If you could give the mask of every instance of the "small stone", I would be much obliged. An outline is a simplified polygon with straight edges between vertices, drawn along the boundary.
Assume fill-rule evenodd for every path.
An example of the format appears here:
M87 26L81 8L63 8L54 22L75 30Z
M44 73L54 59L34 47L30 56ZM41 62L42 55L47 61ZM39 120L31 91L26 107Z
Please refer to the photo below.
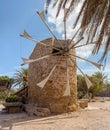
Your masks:
M37 113L41 114L43 116L49 116L51 113L49 109L47 108L37 108Z

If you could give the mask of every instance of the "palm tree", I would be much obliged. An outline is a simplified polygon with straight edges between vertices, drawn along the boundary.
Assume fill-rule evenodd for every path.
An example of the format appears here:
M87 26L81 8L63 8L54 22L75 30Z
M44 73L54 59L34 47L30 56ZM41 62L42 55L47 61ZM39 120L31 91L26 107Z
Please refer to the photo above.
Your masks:
M16 72L14 78L14 86L24 87L28 86L28 69L26 68L22 68L21 70Z
M91 94L92 92L92 96L93 96L99 93L104 90L105 86L106 88L106 83L105 82L107 78L107 76L101 72L97 72L90 77L93 84L93 86L90 90Z
M11 88L13 83L13 79L8 77L9 76L0 76L0 91L5 90L7 90Z
M13 78L9 78L8 76L0 76L0 100L5 100L6 97L12 93L13 93L13 92L11 88L13 84L14 80Z
M89 90L88 90L84 77L82 75L78 75L77 77L77 81L78 93L78 97L81 98L85 96L87 96L87 94L91 95L92 97L92 98L96 95L102 91L106 88L107 88L107 76L101 72L97 72L92 75L87 77L92 81L93 85ZM109 87L109 84L108 85Z
M92 42L95 36L96 36L97 36L97 45L96 43L95 46L93 50L93 54L94 54L98 53L101 47L103 42L104 42L104 49L103 54L100 60L100 62L104 61L104 60L106 61L107 56L108 52L110 49L110 0L84 0L82 4L81 8L74 24L74 26L75 28L79 20L81 20L80 28L82 36L88 29L87 38L87 42ZM67 3L70 2L70 5L67 12L65 16L68 17L77 6L83 0L53 0L53 6L54 8L57 4L58 5L56 17L60 14L60 10L63 8L65 8ZM48 8L52 0L47 0L46 5L46 13L48 12ZM99 33L98 36L97 35L97 31Z
M87 93L88 89L85 81L84 76L81 75L77 75L77 85L78 93L78 97L79 99L84 97Z

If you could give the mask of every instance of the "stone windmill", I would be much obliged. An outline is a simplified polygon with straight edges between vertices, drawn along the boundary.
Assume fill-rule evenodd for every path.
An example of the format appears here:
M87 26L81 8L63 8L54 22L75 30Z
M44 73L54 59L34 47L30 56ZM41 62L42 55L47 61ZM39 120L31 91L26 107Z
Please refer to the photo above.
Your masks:
M77 56L74 49L83 46L77 44L84 38L82 37L76 42L74 42L74 39L77 34L79 30L75 33L71 40L68 40L66 34L66 20L64 17L64 33L65 39L63 40L58 40L48 25L46 21L44 16L44 12L39 13L38 11L37 13L52 35L54 37L42 41L38 41L34 39L25 31L24 32L21 36L28 39L33 41L37 44L34 50L29 59L22 58L23 60L23 65L25 64L29 64L29 77L28 81L29 89L28 87L29 102L34 103L41 107L48 107L52 113L59 113L77 110L78 109L77 94L77 82L76 69L80 69L79 70L84 76L86 83L89 89L92 85L93 84L91 82L83 72L77 65L76 60L76 58L89 62L95 66L100 69L101 65L81 57Z

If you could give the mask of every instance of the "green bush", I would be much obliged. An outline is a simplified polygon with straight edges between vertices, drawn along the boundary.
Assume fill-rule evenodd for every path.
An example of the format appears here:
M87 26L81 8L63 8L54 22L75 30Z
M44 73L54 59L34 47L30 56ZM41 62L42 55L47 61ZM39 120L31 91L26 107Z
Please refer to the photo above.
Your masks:
M7 82L13 81L13 79L8 77L9 76L0 76L0 82L4 81Z
M8 97L5 99L5 102L19 102L19 97L15 95L12 95Z
M5 101L6 98L8 94L6 91L0 91L0 101Z

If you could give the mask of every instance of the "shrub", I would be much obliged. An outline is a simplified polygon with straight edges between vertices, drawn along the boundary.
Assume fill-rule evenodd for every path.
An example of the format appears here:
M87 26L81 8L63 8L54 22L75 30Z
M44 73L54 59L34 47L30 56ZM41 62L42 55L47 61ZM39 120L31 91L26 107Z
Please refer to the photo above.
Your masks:
M12 95L8 97L4 100L7 102L19 102L19 97L15 95Z
M0 101L4 101L6 98L8 94L6 91L0 91Z

